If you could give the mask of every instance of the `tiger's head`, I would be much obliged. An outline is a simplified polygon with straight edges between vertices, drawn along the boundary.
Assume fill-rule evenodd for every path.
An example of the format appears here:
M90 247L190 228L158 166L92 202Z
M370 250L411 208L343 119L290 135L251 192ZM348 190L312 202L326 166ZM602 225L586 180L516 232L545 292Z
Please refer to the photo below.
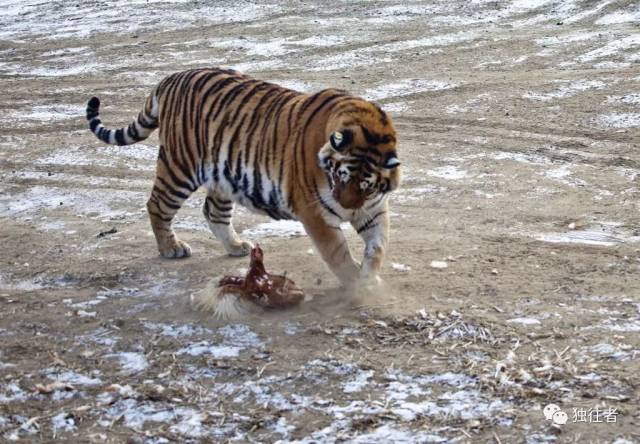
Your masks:
M377 105L361 100L357 105L348 109L329 121L328 128L328 140L318 153L319 165L324 171L330 186L333 198L345 209L360 209L367 201L394 190L400 185L400 163L396 150L396 133L390 117Z

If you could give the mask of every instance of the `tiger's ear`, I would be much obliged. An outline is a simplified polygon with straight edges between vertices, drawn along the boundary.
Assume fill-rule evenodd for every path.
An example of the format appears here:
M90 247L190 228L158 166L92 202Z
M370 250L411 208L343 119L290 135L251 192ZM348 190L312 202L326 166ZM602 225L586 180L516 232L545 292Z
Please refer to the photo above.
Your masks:
M330 135L330 142L333 149L337 151L343 151L350 142L352 141L353 135L352 131L348 129L345 129L341 131L336 131Z
M389 156L384 165L385 170L386 169L393 169L397 167L401 164L397 157L393 156Z

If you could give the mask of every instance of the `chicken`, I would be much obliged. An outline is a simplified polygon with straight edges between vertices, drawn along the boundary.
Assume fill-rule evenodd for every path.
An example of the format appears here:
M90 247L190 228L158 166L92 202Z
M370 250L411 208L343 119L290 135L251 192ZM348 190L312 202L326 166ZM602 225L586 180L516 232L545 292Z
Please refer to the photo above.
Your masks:
M245 277L225 276L220 280L218 297L222 298L226 295L236 295L245 300L256 304L264 308L281 309L299 304L304 298L304 293L292 280L283 275L275 275L267 272L263 261L264 257L262 249L257 244L251 252L249 269Z

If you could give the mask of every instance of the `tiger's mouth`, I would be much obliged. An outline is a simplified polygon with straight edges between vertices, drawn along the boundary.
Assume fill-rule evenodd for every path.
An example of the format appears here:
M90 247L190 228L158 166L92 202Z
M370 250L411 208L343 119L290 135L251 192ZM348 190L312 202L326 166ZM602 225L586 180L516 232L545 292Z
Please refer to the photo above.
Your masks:
M344 209L358 209L362 207L366 201L371 195L371 193L366 191L361 188L357 180L352 179L345 181L341 180L337 172L334 172L332 179L332 196Z

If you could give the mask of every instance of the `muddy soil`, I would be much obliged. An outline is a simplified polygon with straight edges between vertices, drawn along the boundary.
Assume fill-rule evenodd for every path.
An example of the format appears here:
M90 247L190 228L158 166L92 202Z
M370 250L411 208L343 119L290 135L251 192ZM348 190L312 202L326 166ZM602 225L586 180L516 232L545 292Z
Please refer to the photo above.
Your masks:
M640 10L634 1L576 1L294 2L110 1L42 2L4 1L0 21L0 242L0 441L68 442L617 442L639 442L640 302L639 255L640 93ZM299 309L227 323L190 308L189 297L222 274L235 274L247 266L247 258L229 258L208 230L201 214L203 193L193 196L177 216L176 231L194 248L192 258L166 261L158 256L144 207L153 179L157 137L130 147L106 147L85 129L84 104L91 95L101 96L103 122L112 127L125 125L136 115L150 89L168 72L209 65L232 67L304 92L335 86L377 101L392 114L399 134L404 184L392 198L391 241L380 290L352 297L342 292L297 223L277 223L236 208L236 230L262 245L271 271L286 272L314 298ZM552 402L567 414L565 425L545 419L543 408ZM362 244L353 230L347 232L354 251L361 252Z

